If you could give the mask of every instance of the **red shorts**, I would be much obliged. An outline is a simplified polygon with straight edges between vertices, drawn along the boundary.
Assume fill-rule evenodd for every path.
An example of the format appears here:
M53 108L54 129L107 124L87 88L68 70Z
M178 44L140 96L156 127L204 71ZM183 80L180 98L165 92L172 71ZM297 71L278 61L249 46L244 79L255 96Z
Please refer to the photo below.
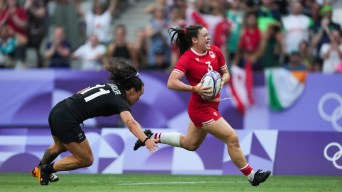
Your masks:
M196 99L191 98L189 104L188 109L188 113L190 118L197 128L198 127L203 127L203 126L211 123L216 121L217 120L222 117L218 111L219 102L207 101L202 100L200 101Z

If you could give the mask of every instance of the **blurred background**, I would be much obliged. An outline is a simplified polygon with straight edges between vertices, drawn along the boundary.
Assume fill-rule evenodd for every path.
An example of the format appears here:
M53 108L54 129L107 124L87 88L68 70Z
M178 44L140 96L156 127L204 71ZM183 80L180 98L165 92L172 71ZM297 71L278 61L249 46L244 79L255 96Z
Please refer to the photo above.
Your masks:
M57 102L87 86L106 81L107 73L103 70L109 60L116 57L124 58L138 69L145 84L145 93L132 110L133 114L143 127L158 131L178 131L185 134L189 120L187 113L189 93L176 92L167 89L166 84L169 74L180 55L170 42L168 28L200 24L207 28L211 36L211 43L219 47L224 54L232 78L221 92L222 101L220 107L221 114L238 132L243 150L249 162L253 167L272 170L274 175L342 175L342 39L342 0L107 0L0 0L0 172L28 172L37 164L45 149L52 141L47 119L50 110ZM136 152L132 150L135 139L116 116L94 118L84 122L84 129L93 149L95 161L91 167L73 171L79 173L141 173L198 174L240 174L228 157L226 146L210 135L196 152L188 152L182 149L161 145L158 152L150 154L144 149ZM136 162L137 156L142 161Z

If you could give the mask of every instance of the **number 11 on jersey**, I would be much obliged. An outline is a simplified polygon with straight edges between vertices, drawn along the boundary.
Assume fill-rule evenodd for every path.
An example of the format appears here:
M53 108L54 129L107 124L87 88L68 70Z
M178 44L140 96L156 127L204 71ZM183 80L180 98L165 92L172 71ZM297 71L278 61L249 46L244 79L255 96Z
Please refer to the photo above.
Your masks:
M85 101L87 102L93 99L102 95L110 93L110 91L109 90L105 90L101 87L105 87L105 85L97 84L96 86L90 87L90 88L85 90L80 93L81 94L83 95L91 90L98 88L99 88L98 91L84 98Z

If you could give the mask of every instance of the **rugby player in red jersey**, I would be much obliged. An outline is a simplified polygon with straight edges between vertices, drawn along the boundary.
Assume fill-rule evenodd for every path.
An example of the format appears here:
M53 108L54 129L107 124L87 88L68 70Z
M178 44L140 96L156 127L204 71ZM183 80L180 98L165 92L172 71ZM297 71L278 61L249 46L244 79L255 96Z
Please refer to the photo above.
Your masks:
M202 143L209 132L211 134L226 144L228 149L228 154L233 162L248 179L253 186L257 186L268 178L271 173L270 171L263 172L262 170L254 171L247 161L240 147L237 133L223 117L219 113L218 108L220 101L220 96L219 94L213 99L209 101L201 99L201 95L208 96L212 93L209 87L202 87L200 83L202 77L209 71L216 71L220 73L222 78L221 89L223 84L227 82L230 78L223 54L218 47L210 44L211 37L205 27L198 25L192 25L185 28L170 28L169 32L171 36L171 41L179 50L181 56L170 75L168 81L168 88L178 91L183 91L192 92L188 107L188 112L190 119L186 135L174 132L170 133L152 133L151 130L145 130L145 134L150 137L156 139L161 143L183 148L190 151L195 151ZM139 139L134 146L134 151L144 145ZM188 85L181 80L185 76L189 83Z

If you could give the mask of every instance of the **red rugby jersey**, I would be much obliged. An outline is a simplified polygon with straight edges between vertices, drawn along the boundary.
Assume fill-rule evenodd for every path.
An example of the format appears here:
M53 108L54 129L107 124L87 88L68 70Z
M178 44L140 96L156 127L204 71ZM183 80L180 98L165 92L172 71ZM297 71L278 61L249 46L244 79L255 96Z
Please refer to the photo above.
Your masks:
M194 50L190 49L183 54L178 61L174 67L173 72L178 72L185 75L190 85L195 86L199 83L201 79L207 72L212 70L218 72L222 75L221 71L227 67L224 57L220 49L214 45L210 45L210 49L203 54L196 53ZM198 96L198 94L193 94ZM217 97L220 95L218 93Z

